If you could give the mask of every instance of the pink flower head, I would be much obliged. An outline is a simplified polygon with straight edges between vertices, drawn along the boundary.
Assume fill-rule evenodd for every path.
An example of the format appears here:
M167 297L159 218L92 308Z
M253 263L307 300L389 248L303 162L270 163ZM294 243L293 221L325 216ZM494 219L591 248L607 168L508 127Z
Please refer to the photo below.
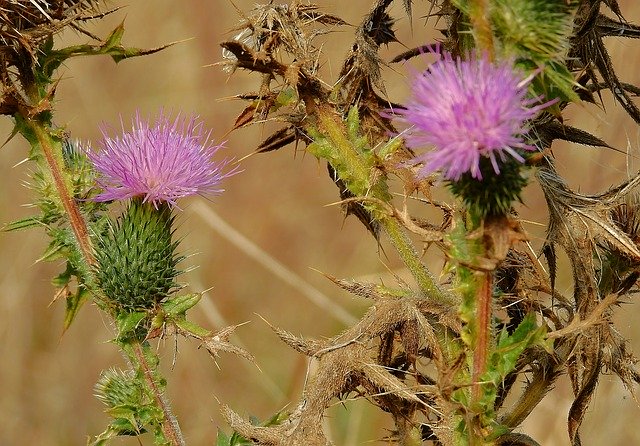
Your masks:
M202 122L195 117L188 119L180 115L172 122L161 112L156 119L153 126L136 114L130 132L123 131L122 136L109 137L105 127L101 129L103 137L101 150L88 153L98 173L97 183L105 190L94 198L97 201L123 200L134 197L143 197L143 202L150 202L157 207L164 201L174 208L179 198L201 193L219 194L224 190L219 187L222 180L236 173L237 168L224 172L229 160L218 162L212 160L213 156L224 144L214 145L209 139L210 134L204 131Z
M470 56L469 60L453 59L449 53L443 53L441 59L430 66L428 70L415 76L412 87L412 97L404 110L397 111L403 121L412 126L407 130L406 143L410 148L419 148L430 145L435 149L414 158L413 163L423 163L418 175L422 177L440 169L445 179L456 181L464 174L470 173L473 178L481 180L480 161L482 156L489 158L495 174L500 174L499 161L505 162L508 156L522 163L524 159L517 150L535 150L534 146L526 144L524 139L527 129L526 122L555 100L534 106L541 98L527 99L527 87L531 79L524 79L515 72L510 62L493 63L485 56L480 57Z

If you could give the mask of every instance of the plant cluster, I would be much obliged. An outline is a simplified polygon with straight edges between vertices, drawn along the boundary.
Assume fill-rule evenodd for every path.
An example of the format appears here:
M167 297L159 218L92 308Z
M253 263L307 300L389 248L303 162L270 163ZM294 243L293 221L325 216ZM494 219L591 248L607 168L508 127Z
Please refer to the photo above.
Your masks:
M230 74L242 68L260 76L257 90L237 95L248 103L233 125L233 130L272 120L281 126L257 146L256 153L274 152L295 143L326 164L329 179L335 184L345 213L355 215L378 243L389 243L413 277L392 286L327 276L338 288L371 301L371 307L357 323L327 340L308 339L274 328L281 340L317 364L296 405L262 425L252 424L223 403L222 412L235 432L229 437L220 432L217 445L331 445L322 425L328 407L351 394L366 399L393 418L394 428L386 440L403 445L538 445L535 439L520 430L522 424L563 373L570 377L574 398L566 420L570 444L581 445L580 428L603 371L615 372L631 393L640 380L635 357L610 319L617 305L636 292L640 271L638 174L603 193L587 196L572 190L555 169L552 145L556 140L611 149L601 138L563 122L564 109L580 102L601 103L601 91L608 90L638 125L640 113L632 98L640 89L619 79L602 40L607 37L638 38L640 28L626 21L616 0L431 0L418 7L442 27L440 39L403 52L389 62L382 59L380 48L398 43L390 10L393 0L376 0L360 24L336 79L322 78L322 36L347 24L311 3L295 0L288 4L263 3L244 16L233 39L223 42L222 68ZM186 316L201 295L182 293L179 245L173 230L179 200L188 195L221 193L221 182L238 172L227 160L213 161L222 145L212 143L202 121L180 115L173 120L161 111L154 121L138 116L115 137L106 128L98 150L70 140L66 130L53 124L56 72L71 56L108 55L117 61L161 51L123 47L123 25L101 40L86 30L84 24L114 11L101 11L99 1L12 1L0 7L0 112L13 120L16 131L30 143L31 182L39 214L7 225L7 231L41 226L52 239L42 259L64 259L67 268L53 280L66 305L65 330L72 323L80 307L90 299L114 323L114 341L128 361L128 370L105 370L95 389L113 421L91 443L99 446L118 436L152 433L155 444L186 444L164 391L166 384L151 342L172 334L198 339L214 358L223 350L251 359L250 353L228 342L235 325L213 332L190 321ZM541 253L533 251L516 209L525 185L536 182L545 195L550 220ZM411 98L388 98L382 67L429 54L437 59L425 71L411 73ZM563 293L555 287L558 250L565 251L572 269L573 293ZM54 36L67 27L86 35L89 43L59 48ZM429 271L420 252L439 249L448 260L442 272ZM440 219L428 221L415 215L409 202L439 211ZM453 198L445 203L433 199L432 189L445 185ZM412 16L416 7L411 0L402 0L405 15Z

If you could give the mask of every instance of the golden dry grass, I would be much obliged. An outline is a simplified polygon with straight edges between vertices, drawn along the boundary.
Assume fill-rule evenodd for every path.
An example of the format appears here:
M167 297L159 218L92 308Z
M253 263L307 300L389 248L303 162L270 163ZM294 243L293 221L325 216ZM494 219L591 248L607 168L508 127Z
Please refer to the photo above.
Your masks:
M253 353L259 368L238 357L221 356L218 368L194 342L179 340L177 362L171 367L175 344L170 338L161 349L171 398L189 444L213 444L217 428L228 429L219 415L218 399L242 414L266 418L299 396L308 362L282 344L262 318L295 334L329 337L345 327L336 311L344 310L354 318L362 313L367 302L356 301L337 289L313 269L341 277L389 278L388 270L399 267L396 259L380 256L376 244L354 218L344 222L337 206L324 206L337 200L336 188L328 180L324 165L290 147L276 153L250 157L242 163L244 172L227 181L227 193L211 201L199 198L185 203L180 219L183 251L192 255L186 263L200 266L183 277L195 291L212 288L191 315L202 324L213 328L248 321L233 339ZM37 231L0 234L0 445L84 445L87 435L101 432L108 420L100 403L92 396L92 388L101 370L124 363L116 348L108 343L113 331L92 305L87 305L67 334L61 334L63 306L59 301L49 306L53 290L49 280L61 266L35 262L48 242L42 233ZM135 2L97 28L105 31L126 17L126 43L147 48L172 41L193 38L155 55L114 65L107 57L70 61L63 71L56 106L58 123L66 125L75 137L97 142L99 122L118 124L122 114L125 124L136 110L153 115L158 108L199 114L214 131L215 139L227 139L228 155L238 158L248 155L269 130L256 127L225 135L243 104L219 99L256 88L256 79L243 72L229 78L217 67L206 67L222 58L218 44L239 19L229 0L180 2L157 0ZM558 164L573 186L590 192L612 185L640 167L640 133L610 97L605 97L606 110L574 107L568 123L594 132L629 156L602 149L557 147ZM617 445L640 444L640 430L636 428L640 409L615 378L604 377L582 431L585 445ZM0 224L29 214L30 192L22 185L28 176L28 164L12 167L26 157L26 143L17 137L0 150ZM328 420L336 446L351 446L382 438L389 421L363 402L336 404ZM545 399L524 428L544 445L566 445L566 414L572 397L566 381L560 381L557 390ZM640 84L638 42L616 40L610 47L621 79ZM348 27L328 39L326 50L334 60L325 64L326 73L335 73L351 42L352 30ZM366 11L365 1L344 3L326 0L317 2L355 25ZM400 19L400 39L408 46L424 39L422 15L426 2L415 2L414 33L409 32L408 19ZM617 319L636 351L640 351L640 332L632 322L640 310L635 303L625 306ZM542 197L531 187L524 212L533 221L544 222ZM391 97L401 97L406 88L401 66L385 72L393 79L388 90ZM629 20L640 23L640 6L633 0L621 0L621 5ZM314 305L302 290L314 289L330 301L329 309ZM250 242L243 251L212 211ZM0 123L0 133L8 137L12 125L6 119ZM250 8L254 0L233 0L243 10ZM443 259L434 254L428 260L436 269ZM250 255L252 243L268 256ZM532 225L533 237L540 237L543 231ZM132 438L114 444L138 444ZM70 41L78 38L70 34L63 36Z

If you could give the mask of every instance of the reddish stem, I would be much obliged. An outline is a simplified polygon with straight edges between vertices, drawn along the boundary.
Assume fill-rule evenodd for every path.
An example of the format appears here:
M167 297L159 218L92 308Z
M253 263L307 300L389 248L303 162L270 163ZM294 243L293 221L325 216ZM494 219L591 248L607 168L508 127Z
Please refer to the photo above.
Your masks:
M489 19L489 4L487 0L474 0L472 3L472 7L470 16L473 28L475 32L476 42L477 47L486 53L490 60L494 60L494 49L493 36Z
M476 307L477 331L476 342L473 359L472 388L472 399L477 402L481 397L482 384L481 379L482 375L486 372L487 366L491 328L490 324L492 296L492 276L491 272L485 272L483 276L478 292L477 309Z
M133 344L133 350L137 360L141 367L147 384L151 390L158 406L163 412L165 420L162 424L162 430L167 440L174 446L184 446L185 442L176 419L172 413L168 402L164 397L162 392L158 387L154 378L153 372L148 365L141 345L138 341Z
M95 258L93 254L86 224L75 202L70 193L59 164L51 146L49 137L38 122L30 121L31 126L35 133L52 175L57 190L63 206L69 218L70 224L79 247L88 265L92 267L95 263Z

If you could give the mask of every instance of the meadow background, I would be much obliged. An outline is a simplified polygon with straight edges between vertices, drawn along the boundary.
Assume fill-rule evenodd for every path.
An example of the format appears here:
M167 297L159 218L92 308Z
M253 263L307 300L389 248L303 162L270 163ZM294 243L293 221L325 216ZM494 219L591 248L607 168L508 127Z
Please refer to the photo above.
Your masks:
M255 355L256 364L225 353L215 362L194 342L169 338L160 347L171 400L189 445L214 445L217 429L230 431L219 415L219 400L240 413L265 419L298 399L309 363L278 340L269 323L303 336L332 337L365 311L368 303L340 291L317 271L341 277L392 283L392 272L400 274L398 261L382 251L354 217L344 220L338 206L326 206L338 200L337 188L329 181L324 164L290 146L275 153L252 156L242 161L243 172L225 182L226 192L213 200L199 197L181 202L180 224L181 250L189 256L184 265L198 267L181 276L194 292L210 289L190 316L211 329L246 322L232 339ZM72 60L62 69L56 104L56 121L81 140L98 144L100 123L108 123L118 130L121 117L127 127L135 111L152 116L159 110L200 114L216 140L227 140L225 155L239 159L249 154L274 126L254 127L227 134L243 104L228 97L257 89L259 78L241 71L230 77L213 64L221 60L220 41L231 38L240 18L234 6L248 12L254 0L188 0L137 0L89 29L102 36L125 19L125 44L138 47L153 47L174 41L186 40L157 54L115 64L107 56ZM40 230L0 234L0 445L81 445L104 429L108 420L92 389L102 369L124 365L116 347L108 342L113 333L107 321L92 304L85 306L68 332L62 334L63 302L54 302L50 281L62 265L36 262L49 241ZM574 188L588 194L608 188L640 168L640 131L608 94L603 95L606 108L570 106L567 123L593 132L621 151L558 145L553 147L560 171ZM584 445L640 445L639 405L613 376L603 378L582 429ZM0 149L0 226L31 214L31 194L27 187L29 164L22 164L28 149L26 142L17 136ZM336 446L376 444L387 434L388 420L362 400L335 405L326 419ZM572 398L567 379L562 378L523 427L543 445L566 445L566 414ZM415 1L412 25L396 5L398 39L409 48L433 39L434 20L425 21L427 1ZM615 40L609 46L620 79L640 85L640 49L639 42ZM354 26L346 26L326 37L324 70L327 80L334 80L353 39ZM534 184L527 189L521 213L531 220L530 235L536 244L544 234L545 206L540 192ZM633 301L617 311L616 319L636 352L640 352L640 305ZM356 26L369 8L365 0L346 2L318 0L320 7ZM401 102L407 95L406 67L395 65L384 70L389 97ZM640 4L634 0L618 0L628 21L640 23ZM444 258L432 249L426 253L428 263L438 272ZM4 142L12 132L9 118L0 120L0 139ZM394 44L382 53L386 61L405 48ZM81 38L70 31L59 37L68 44ZM121 439L113 444L136 445L135 439ZM560 284L570 293L569 278Z

